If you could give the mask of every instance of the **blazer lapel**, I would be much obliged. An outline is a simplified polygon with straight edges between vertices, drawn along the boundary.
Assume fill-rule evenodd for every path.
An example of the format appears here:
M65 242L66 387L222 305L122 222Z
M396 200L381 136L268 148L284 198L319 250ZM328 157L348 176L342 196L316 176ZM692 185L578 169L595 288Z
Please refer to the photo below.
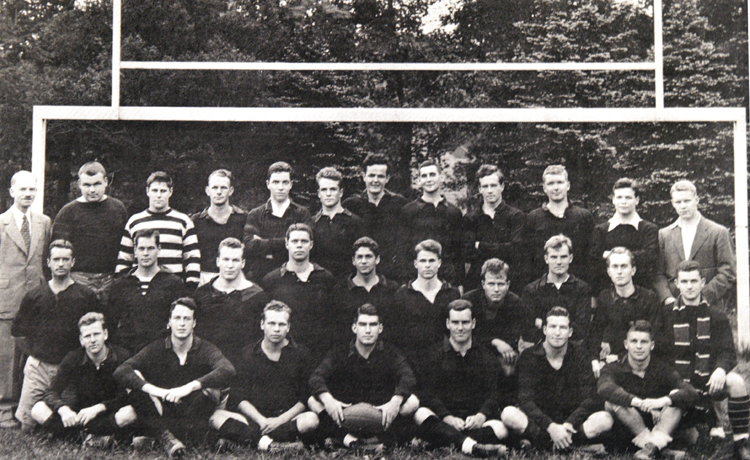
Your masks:
M38 247L44 233L44 227L42 219L40 219L40 216L32 212L30 213L31 217L30 234L31 237L30 242L30 247L28 256L31 257L31 253L33 253L34 248Z
M15 244L20 248L22 252L28 256L28 252L25 246L24 241L17 224L15 220L11 211L10 210L4 214L6 233Z
M701 247L705 242L708 236L708 227L706 223L705 224L705 219L701 217L698 224L695 237L691 248L690 255L690 260L694 259L696 254Z
M669 239L670 243L670 247L666 249L667 253L677 254L678 258L678 263L685 260L685 253L683 244L681 228L678 226L676 226L671 230Z

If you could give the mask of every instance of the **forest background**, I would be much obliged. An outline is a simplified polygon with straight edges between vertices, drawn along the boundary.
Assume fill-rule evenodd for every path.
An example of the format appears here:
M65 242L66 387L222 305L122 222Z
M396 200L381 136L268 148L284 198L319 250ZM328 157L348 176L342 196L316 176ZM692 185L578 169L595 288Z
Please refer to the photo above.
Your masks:
M477 205L474 175L479 163L496 163L509 179L504 199L527 212L544 202L540 181L546 164L565 163L570 174L572 201L591 210L601 222L613 211L609 198L612 183L623 175L639 179L643 187L639 212L645 218L664 226L675 218L669 199L669 186L680 177L697 182L703 214L734 229L732 128L730 124L674 123L583 124L313 123L210 123L49 121L44 210L50 217L77 194L75 171L83 162L98 158L110 171L110 194L123 200L132 214L146 207L145 179L152 170L167 169L176 179L172 207L184 212L196 212L208 204L203 190L209 172L227 166L237 177L233 202L247 210L266 201L265 170L272 161L287 160L297 169L294 199L317 210L315 174L322 166L337 165L344 174L346 196L362 189L357 167L368 152L386 152L396 164L389 188L414 198L414 166L426 158L439 158L446 170L446 194L464 210ZM123 0L123 60L339 62L633 62L653 60L653 6L649 0ZM520 107L654 107L654 72L374 72L172 71L123 70L121 104L130 106L515 108ZM32 105L110 105L111 88L112 5L110 0L0 0L0 209L12 204L6 190L13 171L30 167ZM736 0L664 0L665 107L748 107L747 3Z

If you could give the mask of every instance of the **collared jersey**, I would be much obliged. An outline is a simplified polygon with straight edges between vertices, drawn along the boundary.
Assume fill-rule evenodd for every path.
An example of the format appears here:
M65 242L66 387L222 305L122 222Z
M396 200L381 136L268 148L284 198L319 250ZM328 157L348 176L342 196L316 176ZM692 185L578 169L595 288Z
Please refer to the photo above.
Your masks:
M219 270L216 264L219 244L226 238L232 237L242 241L244 233L244 228L247 218L247 212L235 206L231 206L231 213L226 224L218 224L208 213L208 207L199 213L191 214L191 219L194 224L196 233L198 237L198 242L201 255L201 270L205 272L218 273Z
M337 338L339 342L348 342L352 324L358 308L367 303L374 305L380 311L385 312L391 308L394 301L394 296L399 287L396 283L386 278L384 275L378 274L379 280L368 292L365 288L354 284L352 280L355 275L351 275L342 283L336 285L334 298L338 305L338 318L336 321L341 331Z
M330 271L337 280L342 280L355 270L352 264L352 246L357 239L364 235L362 219L348 210L344 209L332 218L323 214L321 209L312 219L312 227L314 235L314 244L309 258Z
M635 259L634 264L637 269L634 278L635 284L649 287L653 285L659 250L658 235L658 226L645 220L640 220L636 228L632 224L621 223L610 229L611 225L609 221L601 223L594 228L591 240L590 258L592 266L592 281L599 290L611 285L611 282L606 272L606 261L602 258L603 253L617 247L625 247L633 253Z
M540 278L525 286L522 293L522 298L535 317L543 320L550 309L557 306L565 307L570 315L571 327L573 327L576 341L585 340L588 336L589 328L591 321L591 310L592 294L589 285L585 282L571 274L559 289L547 280L547 273ZM536 337L541 339L541 334Z
M523 337L525 341L532 342L536 336L534 328L534 318L530 310L520 297L509 291L499 305L493 305L487 299L484 290L480 288L467 293L461 298L471 302L473 306L473 315L476 320L476 326L473 332L473 338L489 347L493 339L499 339L512 346L514 350L518 350L519 339Z

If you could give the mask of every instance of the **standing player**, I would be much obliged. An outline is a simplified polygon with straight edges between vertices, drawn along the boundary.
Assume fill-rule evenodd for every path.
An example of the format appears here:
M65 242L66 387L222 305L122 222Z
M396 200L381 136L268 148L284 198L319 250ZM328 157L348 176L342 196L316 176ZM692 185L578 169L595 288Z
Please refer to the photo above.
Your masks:
M229 200L234 191L232 172L225 169L219 169L212 172L208 178L208 184L205 189L205 193L209 197L210 205L202 211L191 216L198 239L201 256L201 285L207 283L219 273L219 268L215 265L218 257L217 249L223 240L231 237L241 240L243 237L244 227L247 217L247 212L231 204Z
M256 326L261 319L261 314L268 299L262 288L246 279L243 270L245 265L244 254L244 247L240 240L228 237L219 244L217 261L215 263L219 269L219 275L197 289L192 297L200 307L203 317L196 330L199 336L217 346L232 363L238 363L244 347L260 339Z
M463 285L465 270L463 258L462 235L463 218L460 209L448 202L441 193L442 173L439 164L432 160L427 160L420 164L418 170L418 180L422 193L420 197L404 206L403 211L403 219L404 241L402 247L405 249L413 247L422 241L429 239L437 241L441 244L443 253L440 273L442 278L459 286Z
M159 231L161 248L158 258L159 264L171 272L181 276L187 285L194 288L200 283L200 251L193 223L187 215L170 208L169 201L173 191L172 179L167 173L160 171L151 174L148 179L146 191L149 199L149 208L130 217L125 227L121 242L117 268L117 273L126 272L134 266L134 236L139 230L148 229L155 229Z
M265 204L255 208L248 213L244 229L243 243L245 244L246 258L250 263L247 271L250 279L258 283L268 273L277 268L287 260L288 255L285 245L285 234L290 225L297 223L310 224L310 213L308 209L291 201L289 195L292 188L292 167L286 162L276 162L269 167L266 184L270 192L270 198Z
M75 269L71 275L74 280L92 289L103 303L106 303L104 295L111 284L117 263L117 258L122 232L128 218L127 209L121 201L106 194L108 182L105 168L98 162L90 162L82 165L78 172L78 184L81 194L79 198L65 205L58 213L54 221L52 232L52 240L63 239L71 242L76 249L76 260Z
M88 288L72 280L70 274L75 262L72 244L66 241L56 240L51 243L47 262L52 274L50 281L29 291L24 297L17 315L13 321L11 333L16 338L17 344L28 356L24 370L23 387L15 417L23 424L22 429L28 432L37 424L31 416L31 409L43 396L57 372L60 363L68 352L79 346L77 328L77 322L85 313L99 309L96 295Z
M521 262L521 251L523 244L523 233L525 222L525 216L523 212L507 204L503 199L503 193L505 186L505 177L496 166L483 164L476 173L479 192L482 198L482 203L480 208L468 213L464 217L464 239L466 263L470 264L466 279L466 290L475 289L479 286L481 269L485 261L492 258L500 259L510 264L514 275L514 284L521 286L523 264Z
M400 264L399 245L398 239L402 223L402 208L408 202L402 195L389 191L386 186L390 179L392 166L386 155L376 153L367 155L362 166L362 173L365 189L361 194L352 196L343 201L343 206L356 215L363 219L364 234L379 243L381 250L381 262L379 271L390 279L399 282L403 280L402 268Z
M37 180L29 171L19 171L12 175L9 192L14 204L8 210L0 215L0 280L0 427L14 427L17 423L13 417L13 401L17 399L23 377L21 373L22 354L11 336L11 326L25 294L36 287L45 284L44 265L47 248L50 240L51 222L47 216L31 211L30 207L37 193Z
M316 176L318 187L318 195L322 208L312 219L312 227L314 235L314 247L311 256L312 260L329 270L338 281L345 279L351 272L350 249L355 241L363 235L362 220L350 211L342 207L341 202L343 191L341 187L342 175L334 168L328 167L320 170Z

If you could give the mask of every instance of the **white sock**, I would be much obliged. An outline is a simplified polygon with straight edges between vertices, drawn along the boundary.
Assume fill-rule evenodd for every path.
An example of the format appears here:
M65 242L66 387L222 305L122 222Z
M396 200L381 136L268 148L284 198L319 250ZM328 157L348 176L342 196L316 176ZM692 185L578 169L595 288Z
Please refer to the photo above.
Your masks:
M343 443L346 447L350 447L352 443L357 442L358 438L348 433L347 433L345 437L344 438Z
M733 441L736 441L734 442L750 437L750 434L748 433L742 433L738 434L733 434Z
M477 442L471 438L467 437L462 444L462 445L461 449L463 453L467 455L471 455L473 447L473 446L477 444Z
M266 435L262 436L258 443L258 449L262 451L267 451L272 443L273 443L273 439Z

